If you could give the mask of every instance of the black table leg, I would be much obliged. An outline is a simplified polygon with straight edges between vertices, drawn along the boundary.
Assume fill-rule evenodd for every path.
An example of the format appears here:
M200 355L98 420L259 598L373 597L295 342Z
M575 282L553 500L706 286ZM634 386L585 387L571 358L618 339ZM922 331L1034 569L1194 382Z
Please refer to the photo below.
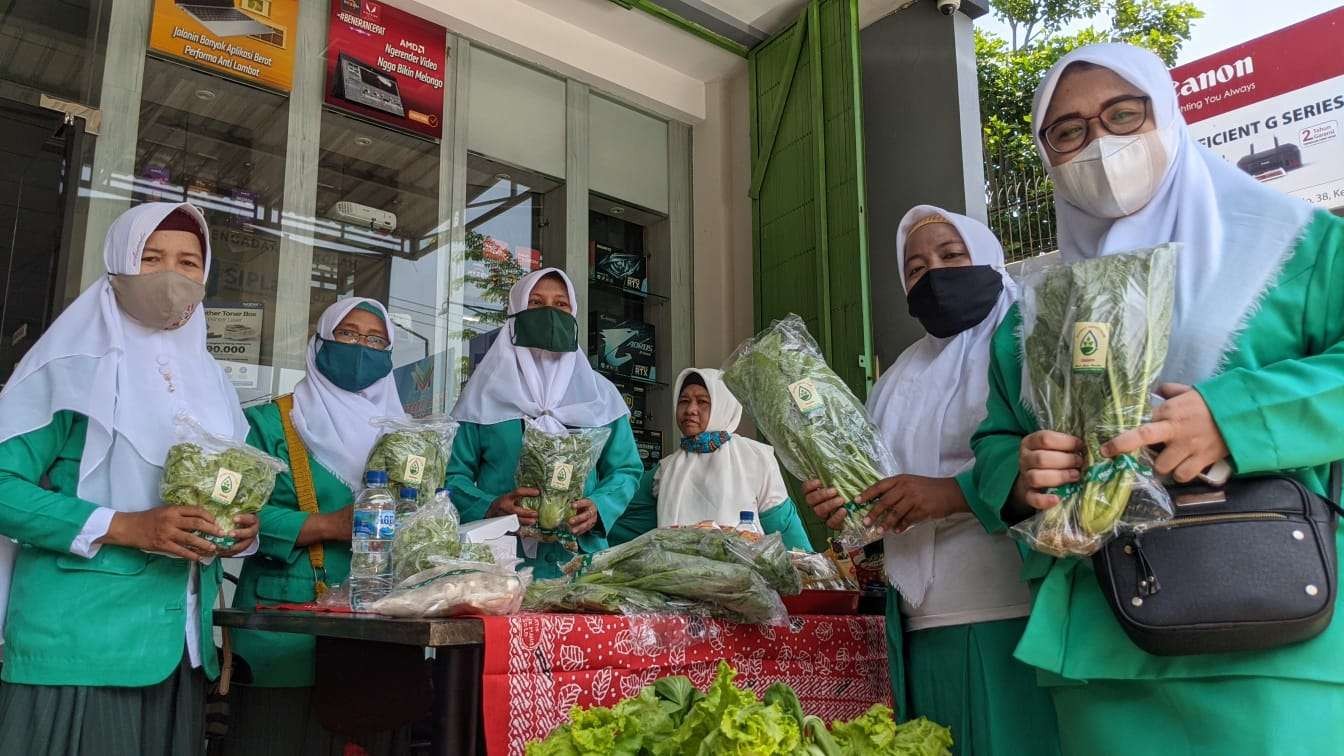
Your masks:
M433 664L433 728L431 752L435 756L483 756L485 752L483 720L481 705L481 680L484 650L482 646L437 647Z

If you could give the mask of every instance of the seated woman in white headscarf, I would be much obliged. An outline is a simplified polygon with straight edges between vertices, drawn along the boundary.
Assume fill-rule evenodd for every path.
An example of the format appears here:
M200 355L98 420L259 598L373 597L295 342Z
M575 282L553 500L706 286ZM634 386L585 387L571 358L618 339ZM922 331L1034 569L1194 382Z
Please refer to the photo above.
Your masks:
M629 421L629 410L615 386L594 371L578 350L576 312L579 305L568 277L559 269L546 268L525 276L510 290L508 320L464 389L452 413L460 425L448 471L448 485L464 521L516 514L523 525L536 524L536 513L520 505L518 499L539 494L536 490L517 487L515 476L522 447L525 420L552 434L579 428L609 428L611 432L568 527L582 552L591 553L607 547L607 534L628 505L637 488L643 470ZM537 578L557 577L572 555L562 544L525 542L519 546Z
M1153 463L1157 473L1188 482L1222 459L1240 476L1274 473L1293 477L1315 493L1325 493L1329 463L1344 456L1344 220L1257 182L1199 144L1184 124L1166 65L1150 52L1125 44L1087 45L1066 55L1045 75L1032 110L1039 152L1053 178L1061 258L1076 261L1179 241L1171 337L1152 423L1113 439L1100 450L1108 457L1136 453L1143 445L1162 446ZM1023 573L1035 583L1033 612L1015 656L1042 671L1056 706L1063 750L1070 754L1340 754L1344 741L1344 623L1338 617L1319 635L1303 642L1250 652L1179 656L1151 656L1130 641L1108 606L1088 559L1056 559L1032 552ZM979 516L999 528L1060 503L1048 489L1081 479L1083 441L1041 430L1021 399L1020 316L1013 310L993 338L986 420L972 439Z
M20 362L0 397L0 536L0 571L9 587L0 706L0 750L13 754L98 753L117 756L199 752L203 741L204 678L218 675L211 617L221 579L219 557L245 554L255 547L256 517L239 518L235 546L222 553L198 534L222 535L207 512L194 507L162 506L159 488L167 452L177 441L175 418L188 414L208 432L242 443L248 429L232 385L206 349L206 324L201 304L210 263L209 233L200 211L186 203L147 203L125 212L110 226L104 248L105 272L59 317Z
M395 334L384 306L373 299L347 298L328 307L321 316L306 353L307 372L291 394L247 410L249 444L287 463L290 469L278 476L272 496L260 514L259 550L243 567L232 606L251 609L259 604L305 603L315 600L326 587L344 583L350 571L353 498L360 489L367 458L380 432L371 421L405 415L392 374ZM315 638L306 635L236 630L232 634L234 652L246 662L251 677L241 686L236 679L230 696L232 721L222 752L256 756L339 751L346 738L323 727L314 706ZM359 739L370 753L390 752L393 732Z
M971 505L976 499L970 436L984 418L990 338L1016 299L1016 287L1005 271L1003 249L989 228L977 221L927 204L910 209L899 224L896 247L910 312L928 333L904 351L875 387L867 405L902 474L883 480L859 497L874 503L870 518L884 528L885 571L892 585L887 602L888 650L895 697L902 716L924 716L951 727L959 756L1000 756L1028 752L1042 756L1058 752L1054 714L1048 695L1036 683L1034 671L1012 658L1030 610L1030 592L1018 576L1022 560L1007 535L990 535L976 518ZM816 513L834 528L843 523L845 503L815 480L803 487Z
M655 527L688 526L710 522L726 527L737 527L743 513L749 513L764 533L779 533L788 547L811 552L810 542L787 490L772 447L736 433L744 408L723 382L719 369L691 368L683 371L676 380L674 416L682 437L678 448L646 474L634 502L613 533L613 541L623 542Z

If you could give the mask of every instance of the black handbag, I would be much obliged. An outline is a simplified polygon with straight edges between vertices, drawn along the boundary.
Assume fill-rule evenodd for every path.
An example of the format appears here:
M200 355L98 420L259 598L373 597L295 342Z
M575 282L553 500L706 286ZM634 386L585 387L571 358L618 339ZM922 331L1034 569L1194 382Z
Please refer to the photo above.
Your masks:
M1126 634L1142 651L1161 656L1205 654L1262 650L1305 641L1322 633L1332 620L1338 587L1335 536L1338 522L1341 475L1339 462L1331 467L1330 501L1310 491L1295 479L1279 475L1231 479L1221 488L1193 485L1168 488L1174 504L1174 518L1139 532L1121 534L1093 556L1093 565L1102 591Z

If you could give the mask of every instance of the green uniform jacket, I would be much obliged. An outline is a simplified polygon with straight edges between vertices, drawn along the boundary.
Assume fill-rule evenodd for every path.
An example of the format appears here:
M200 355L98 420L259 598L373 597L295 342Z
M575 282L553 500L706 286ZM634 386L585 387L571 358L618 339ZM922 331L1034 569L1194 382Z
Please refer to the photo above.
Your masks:
M1225 439L1238 475L1279 472L1294 476L1314 491L1324 492L1330 462L1344 455L1344 439L1340 430L1344 415L1344 221L1322 211L1315 214L1264 300L1237 339L1221 373L1197 386ZM1160 658L1143 653L1124 635L1101 594L1089 560L1055 559L1032 551L1024 564L1024 577L1033 583L1036 595L1029 624L1015 655L1022 661L1069 680L1191 678L1226 676L1274 677L1344 683L1344 622L1337 618L1322 635L1305 643L1261 652ZM973 438L978 500L971 505L991 532L1005 529L1000 514L1018 474L1018 450L1022 437L1038 429L1034 416L1019 400L1021 384L1018 338L1020 314L1014 307L993 338L987 418ZM1044 682L1065 682L1048 676Z
M75 496L87 429L86 417L63 410L46 427L0 443L0 532L21 542L12 578L5 635L3 681L31 685L145 687L167 680L185 658L186 592L190 566L187 561L105 543L91 560L72 554L68 549L98 506ZM213 642L212 612L222 577L219 559L200 569L200 617L202 661L207 675L214 678L219 670Z
M309 515L300 510L291 473L279 474L271 497L260 513L260 540L258 552L245 561L232 606L251 609L258 604L303 603L315 600L315 578L306 547L295 547L301 529ZM249 631L233 631L234 650L248 662L253 674L254 684L263 687L306 687L314 684L314 637L306 635ZM277 405L270 403L245 410L250 427L248 444L292 465ZM323 513L339 510L353 503L354 493L309 455L318 508ZM325 542L324 547L326 582L330 585L343 584L349 572L350 550L349 542Z
M653 482L658 466L643 473L639 487L627 510L610 530L608 539L611 545L618 545L629 541L657 527L657 501L652 489ZM811 552L812 547L794 502L786 498L783 502L761 514L760 521L762 530L766 533L780 533L786 547Z
M464 523L483 519L494 500L516 488L515 475L522 447L523 425L521 419L486 425L467 422L460 423L447 472L447 484ZM578 539L579 547L587 554L607 548L607 535L625 510L638 487L643 470L628 417L623 416L607 426L612 431L595 469L586 482L585 492L597 507L600 522L593 530ZM560 577L560 567L574 556L559 543L541 543L536 558L525 560L532 567L536 578Z

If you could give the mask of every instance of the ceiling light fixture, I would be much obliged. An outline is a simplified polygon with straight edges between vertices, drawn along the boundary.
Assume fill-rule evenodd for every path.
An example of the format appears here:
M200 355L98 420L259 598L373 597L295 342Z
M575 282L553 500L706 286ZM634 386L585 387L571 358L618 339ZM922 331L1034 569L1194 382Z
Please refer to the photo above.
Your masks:
M216 99L217 95L214 91L206 89L198 89L195 93L195 97L203 101L212 101Z
M510 174L501 172L494 175L494 179L498 181L507 182L511 182L512 178Z
M618 206L613 206L611 209L611 213L616 216L621 216L625 214L625 208Z
M367 147L372 145L373 141L370 137L364 136L360 136L353 139L356 146L363 147Z

